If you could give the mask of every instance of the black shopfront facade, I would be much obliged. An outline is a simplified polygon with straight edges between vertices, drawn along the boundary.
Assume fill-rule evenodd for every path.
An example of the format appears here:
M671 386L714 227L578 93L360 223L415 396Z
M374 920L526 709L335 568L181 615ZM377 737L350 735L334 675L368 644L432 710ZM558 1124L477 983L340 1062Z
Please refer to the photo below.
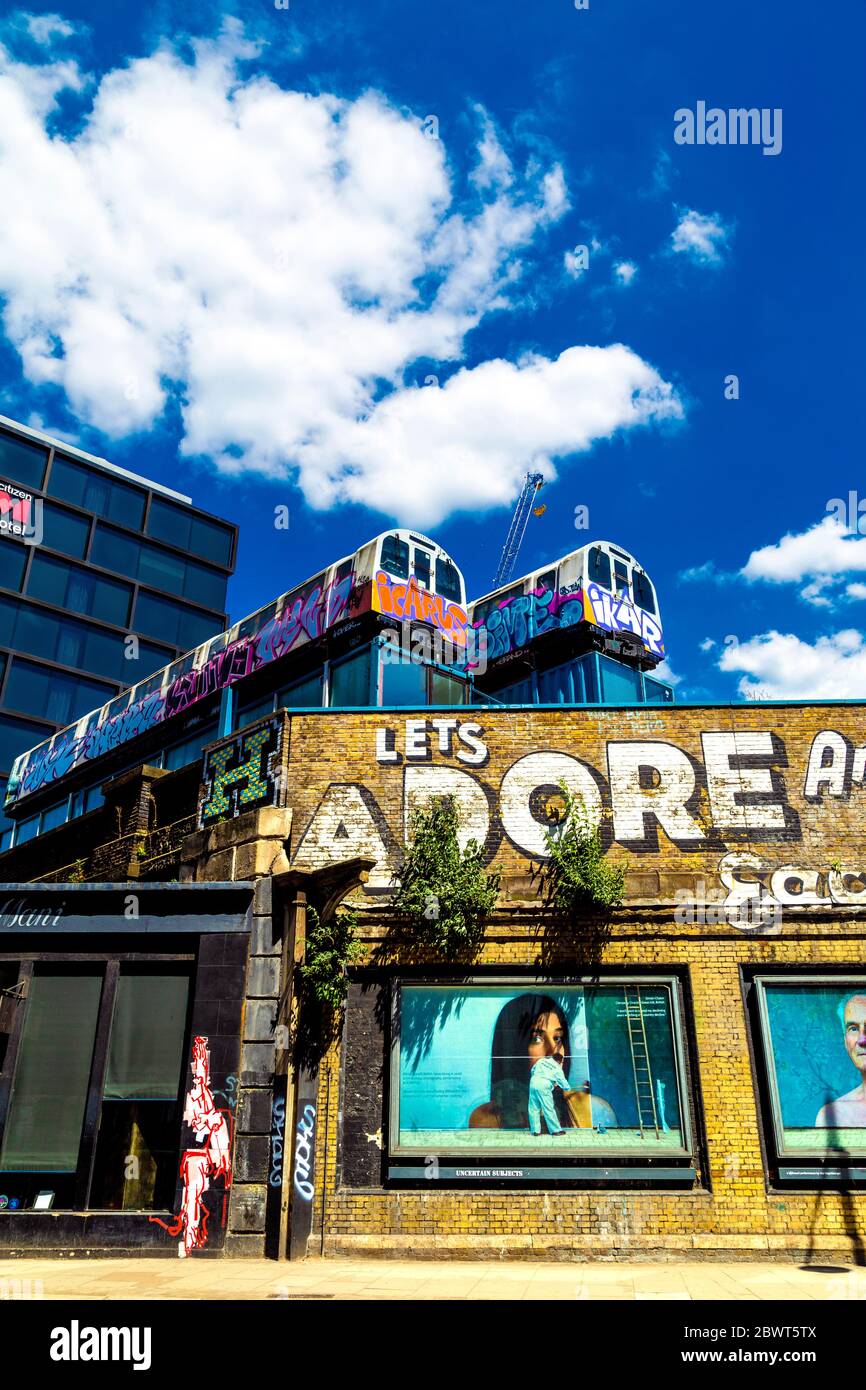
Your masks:
M253 891L251 883L5 884L0 889L0 1253L89 1253L218 1254L224 1246L232 1172L232 1156Z

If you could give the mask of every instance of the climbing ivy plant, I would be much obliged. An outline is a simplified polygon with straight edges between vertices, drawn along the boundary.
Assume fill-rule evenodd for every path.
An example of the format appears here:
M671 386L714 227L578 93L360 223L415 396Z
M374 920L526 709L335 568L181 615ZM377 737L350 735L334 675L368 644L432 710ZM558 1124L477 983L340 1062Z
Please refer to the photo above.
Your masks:
M343 1007L348 991L346 968L362 953L362 944L356 939L357 913L353 908L335 913L323 923L313 905L308 905L305 952L304 962L299 965L299 972L303 981L321 1003L338 1012Z
M459 842L460 812L452 798L439 796L414 812L411 820L409 842L401 868L400 885L393 901L393 909L411 921L421 942L434 948L448 959L474 952L483 937L485 919L494 908L500 885L500 874L483 872L483 847L473 839L462 849Z
M625 875L623 867L606 861L600 833L600 825L591 818L583 801L573 795L564 784L559 784L566 807L557 824L545 833L549 858L543 870L549 905L570 920L588 912L606 911L620 905L624 896Z

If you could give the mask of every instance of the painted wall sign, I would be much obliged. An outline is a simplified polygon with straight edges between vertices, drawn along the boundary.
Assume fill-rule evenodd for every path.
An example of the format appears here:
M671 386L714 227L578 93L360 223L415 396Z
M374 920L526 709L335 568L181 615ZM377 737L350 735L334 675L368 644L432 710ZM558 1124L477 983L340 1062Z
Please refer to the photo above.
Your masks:
M362 782L356 779L357 751L342 764L331 740L328 769L330 784L294 812L300 833L294 845L293 868L315 868L357 855L375 860L364 892L392 892L413 810L436 796L454 797L461 810L460 838L483 844L486 860L542 861L548 856L549 804L564 782L601 826L604 845L633 870L700 876L713 884L708 913L718 904L720 924L743 930L773 930L787 908L866 906L866 729L861 708L847 716L863 742L832 728L804 734L800 710L777 710L777 727L756 729L752 711L735 715L745 728L703 727L706 710L635 716L626 723L661 729L660 736L604 738L605 725L623 733L623 711L601 712L590 721L540 712L522 716L518 737L508 712L485 713L484 723L458 717L413 717L387 723L367 722L372 767ZM304 725L294 722L293 757L305 758Z
M247 811L279 804L281 784L279 767L282 745L282 718L274 718L241 732L233 738L206 752L203 769L204 794L200 802L198 822L199 828L205 828L222 820L236 817Z
M611 632L632 635L651 653L661 658L665 655L662 628L658 620L626 598L619 599L596 583L589 583L584 590L579 584L561 587L558 591L545 586L507 599L472 625L477 630L487 630L487 659L492 661L520 648L538 636L564 629L585 621Z
M49 930L58 926L65 911L64 902L46 904L42 902L34 902L25 898L14 899L10 898L0 904L0 930L18 929L23 931L34 930Z

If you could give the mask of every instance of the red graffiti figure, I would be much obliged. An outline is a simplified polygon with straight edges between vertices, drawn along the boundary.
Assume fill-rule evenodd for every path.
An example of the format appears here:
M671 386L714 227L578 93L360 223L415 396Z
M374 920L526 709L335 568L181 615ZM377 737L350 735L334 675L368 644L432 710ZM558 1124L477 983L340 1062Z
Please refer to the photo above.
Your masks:
M229 1111L216 1108L210 1086L208 1038L197 1036L193 1041L191 1065L193 1081L186 1098L183 1118L194 1132L196 1141L205 1147L186 1150L181 1158L180 1173L184 1186L181 1209L175 1221L169 1224L156 1217L148 1218L175 1236L182 1236L178 1248L178 1257L185 1258L194 1249L206 1245L208 1214L202 1199L214 1179L222 1175L225 1179L222 1218L224 1224L231 1179L231 1133L232 1117Z

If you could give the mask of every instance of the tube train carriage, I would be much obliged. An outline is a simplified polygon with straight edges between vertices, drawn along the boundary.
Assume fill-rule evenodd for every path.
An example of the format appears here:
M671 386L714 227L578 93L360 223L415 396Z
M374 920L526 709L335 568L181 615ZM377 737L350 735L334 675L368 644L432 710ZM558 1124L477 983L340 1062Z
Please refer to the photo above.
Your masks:
M319 705L362 706L401 702L383 697L380 663L357 660L365 638L408 621L436 629L453 648L466 646L467 615L464 578L458 567L438 543L414 531L397 529L385 532L269 604L17 758L7 786L6 806L191 708L205 717L220 694L243 680L244 701L221 714L219 724L207 730L206 742L230 731L226 722L251 722L250 698L262 698L269 683L272 708L275 684L282 684L282 703L297 706ZM465 703L467 681L456 676L432 678L406 703L452 703Z
M665 652L658 601L654 585L634 556L609 542L599 540L588 544L471 603L469 611L477 649L485 654L487 669L476 676L477 688L507 703L606 703L618 701L669 702L673 697L669 686L644 676L663 660Z
M479 699L494 703L592 703L664 701L672 699L671 688L644 675L664 656L656 590L634 557L606 542L594 542L466 607L464 578L456 564L434 540L410 530L394 529L380 535L227 630L16 759L7 789L6 808L78 771L66 784L68 809L49 807L62 820L101 803L101 783L144 758L172 771L195 761L206 744L278 708L460 705ZM136 747L104 764L89 766L133 740ZM442 639L416 650L417 632ZM169 731L161 726L181 713L187 716Z

